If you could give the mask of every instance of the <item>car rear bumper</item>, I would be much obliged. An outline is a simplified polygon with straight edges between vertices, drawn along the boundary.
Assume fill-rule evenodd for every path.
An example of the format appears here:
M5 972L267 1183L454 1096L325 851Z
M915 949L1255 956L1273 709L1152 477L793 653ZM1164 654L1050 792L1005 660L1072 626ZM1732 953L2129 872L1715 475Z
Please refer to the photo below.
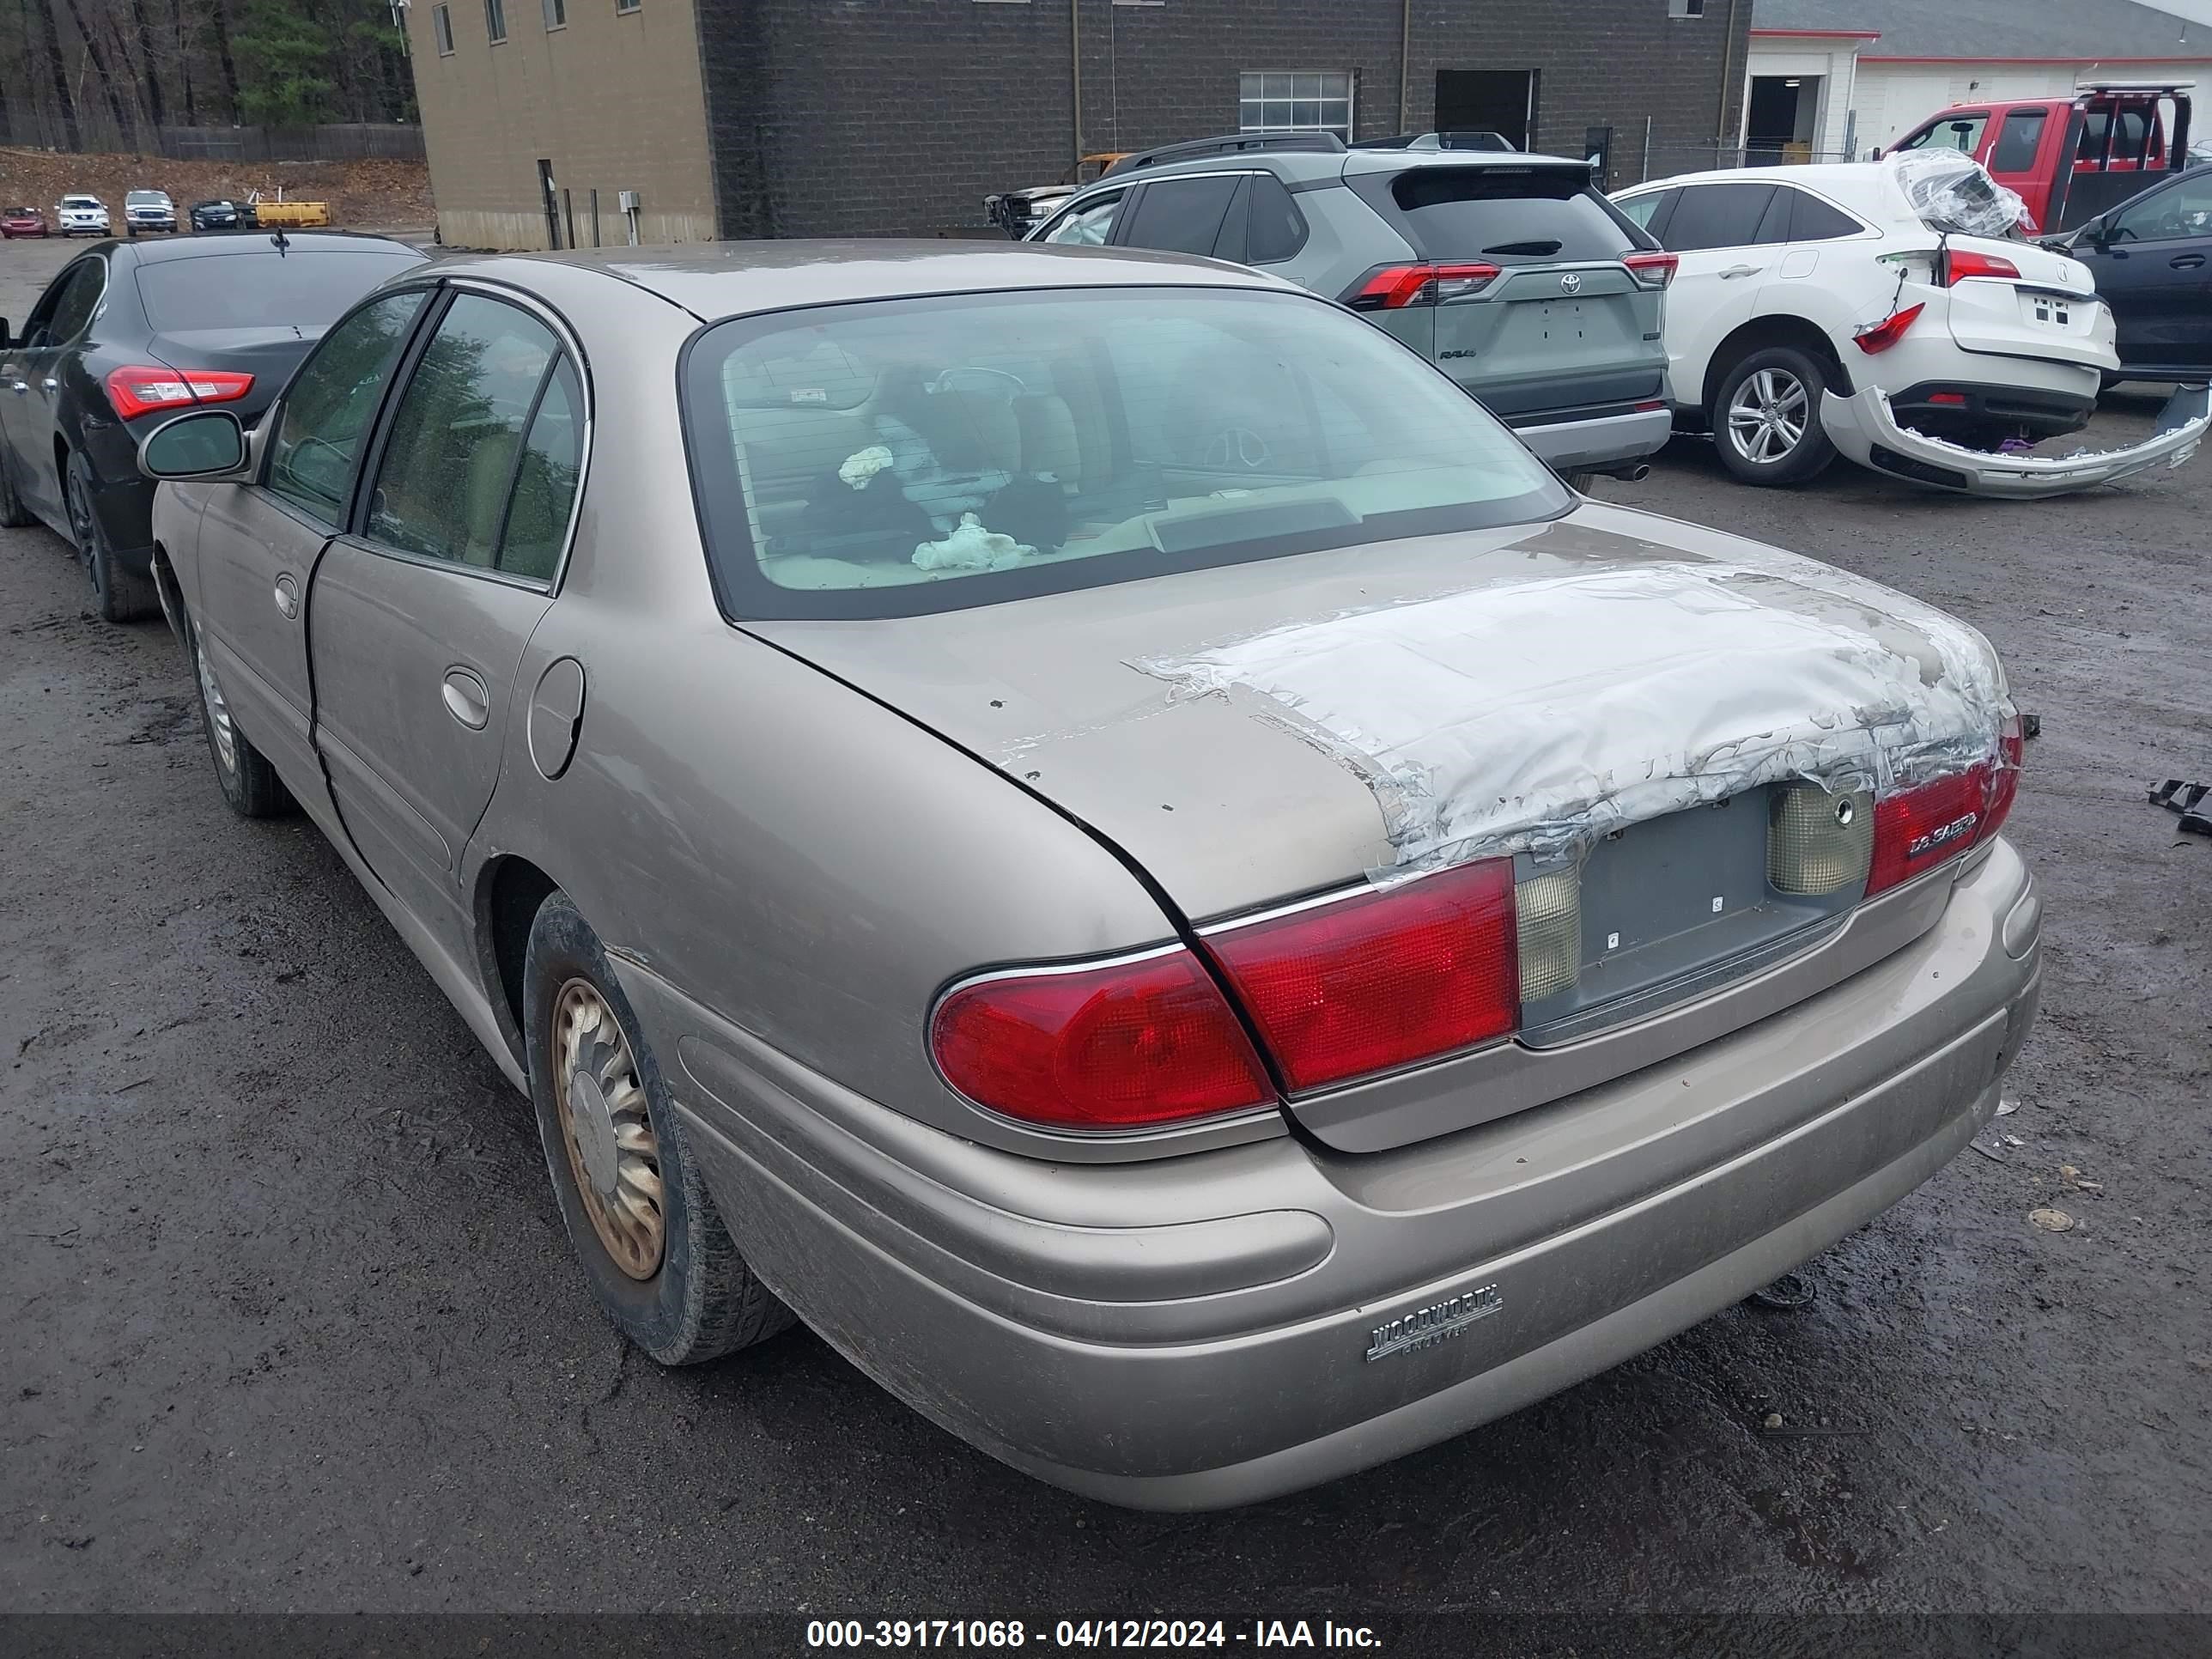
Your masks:
M2082 428L2094 413L2098 401L2094 390L2055 390L1948 379L1925 382L1888 394L1892 415L1901 426L1936 434L1978 425L2021 428L2039 437L2063 435Z
M2179 387L2162 410L2154 435L2142 442L2116 449L2051 457L1984 453L1911 429L1903 424L1880 389L1870 386L1849 398L1828 392L1822 401L1822 425L1842 454L1878 471L1954 493L2031 500L2075 492L2161 466L2180 466L2195 455L2212 420L2212 399L2204 386Z
M1673 417L1670 410L1663 406L1590 418L1514 425L1516 433L1534 454L1558 471L1588 470L1645 459L1664 447L1672 434Z
M1782 1013L1668 1061L1550 1104L1387 1153L1339 1155L1288 1137L1150 1163L1055 1165L984 1149L853 1095L723 1023L633 963L617 968L665 1065L690 1144L747 1259L841 1353L935 1422L1033 1476L1106 1500L1149 1509L1203 1509L1253 1501L1352 1473L1456 1435L1607 1368L1732 1304L1863 1224L1942 1167L1996 1111L1998 1080L2032 1022L2039 982L2039 902L2018 855L2002 840L1956 880L1942 919L1894 956Z

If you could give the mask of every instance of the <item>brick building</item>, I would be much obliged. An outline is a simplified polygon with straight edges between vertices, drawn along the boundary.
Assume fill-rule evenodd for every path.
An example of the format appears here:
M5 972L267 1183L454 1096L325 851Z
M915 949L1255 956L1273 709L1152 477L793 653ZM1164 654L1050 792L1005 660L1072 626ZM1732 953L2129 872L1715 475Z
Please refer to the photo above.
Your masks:
M641 240L980 232L985 194L1061 178L1077 156L1247 128L1296 126L1361 138L1443 126L1502 129L1538 149L1576 155L1609 129L1609 174L1615 185L1709 159L1738 128L1751 0L415 0L406 16L442 237L455 244L508 247L629 240L621 191L635 191Z

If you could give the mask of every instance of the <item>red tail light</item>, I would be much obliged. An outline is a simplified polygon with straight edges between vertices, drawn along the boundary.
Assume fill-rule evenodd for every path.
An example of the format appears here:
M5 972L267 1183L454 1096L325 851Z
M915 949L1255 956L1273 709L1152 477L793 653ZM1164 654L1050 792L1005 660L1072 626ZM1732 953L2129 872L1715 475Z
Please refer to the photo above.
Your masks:
M1274 1099L1274 1090L1240 1024L1202 963L1186 947L1115 964L1011 973L977 980L955 988L939 1003L931 1024L931 1048L945 1079L972 1101L1013 1117L1048 1126L1091 1130L1147 1127L1261 1105Z
M1878 353L1896 344L1913 322L1924 311L1924 303L1917 303L1893 314L1881 322L1861 329L1852 337L1860 349L1869 355Z
M1640 252L1627 254L1622 261L1640 284L1648 288L1664 289L1670 283L1678 269L1679 255L1670 252Z
M1519 1020L1519 978L1512 861L1503 858L1461 866L1432 876L1210 933L1204 942L1225 970L1291 1089L1301 1091L1425 1060L1509 1034Z
M1966 249L1948 249L1945 254L1938 277L1938 285L1948 287L1966 278L1986 277L2018 280L2021 273L2009 258Z
M1502 273L1498 266L1484 263L1424 264L1381 267L1371 274L1344 301L1352 309L1364 311L1401 308L1415 305L1432 305L1479 293Z
M106 392L117 415L126 420L154 412L172 411L198 404L228 402L244 398L251 391L254 377L250 374L209 370L179 372L165 367L131 366L112 369L106 378Z

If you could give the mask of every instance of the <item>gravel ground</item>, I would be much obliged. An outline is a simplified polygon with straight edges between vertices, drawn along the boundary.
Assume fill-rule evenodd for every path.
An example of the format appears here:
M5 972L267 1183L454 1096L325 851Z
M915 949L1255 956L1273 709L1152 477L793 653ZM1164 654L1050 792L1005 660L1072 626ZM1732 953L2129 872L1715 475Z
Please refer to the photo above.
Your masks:
M2013 1078L2020 1109L1923 1189L1813 1264L1819 1299L1796 1315L1735 1309L1631 1363L1456 1443L1320 1491L1220 1516L1138 1516L1070 1498L1000 1468L890 1400L804 1330L712 1367L669 1374L624 1351L591 1302L561 1236L531 1116L313 829L234 821L216 794L179 651L161 626L103 627L64 545L44 531L0 532L0 1610L416 1611L1204 1612L1315 1619L1478 1611L2212 1610L2212 1318L2207 1312L2205 1097L2212 1069L2212 842L2180 841L2143 791L2157 777L2212 775L2212 458L2101 494L2027 507L1928 497L1844 468L1791 495L1742 490L1685 442L1616 499L1796 547L1952 608L1993 636L2026 706L2043 717L2010 831L2039 871L2049 907L2043 1017ZM0 311L20 319L59 245L0 249ZM2145 427L2156 401L2123 389L2097 425L2118 436ZM2055 1203L2079 1218L2063 1236L2037 1231L2027 1212Z

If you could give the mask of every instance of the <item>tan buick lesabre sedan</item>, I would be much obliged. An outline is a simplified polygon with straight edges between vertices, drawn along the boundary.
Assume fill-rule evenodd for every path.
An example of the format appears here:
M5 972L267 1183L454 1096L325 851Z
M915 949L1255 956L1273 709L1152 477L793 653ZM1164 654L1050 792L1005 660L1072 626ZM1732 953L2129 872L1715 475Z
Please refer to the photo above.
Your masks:
M1233 1504L1329 1479L1467 1431L1644 1349L1800 1264L1938 1171L1991 1114L2037 1000L2039 902L2001 826L2017 784L2020 728L1995 654L1974 629L1877 585L1746 540L1580 498L1438 371L1351 313L1255 273L1170 257L1007 246L779 243L441 262L397 278L333 327L254 433L217 410L185 415L148 438L162 596L196 672L218 781L243 815L302 809L325 833L539 1115L549 1169L585 1278L622 1331L664 1364L703 1361L773 1334L794 1313L896 1395L1010 1465L1112 1502L1170 1509Z

